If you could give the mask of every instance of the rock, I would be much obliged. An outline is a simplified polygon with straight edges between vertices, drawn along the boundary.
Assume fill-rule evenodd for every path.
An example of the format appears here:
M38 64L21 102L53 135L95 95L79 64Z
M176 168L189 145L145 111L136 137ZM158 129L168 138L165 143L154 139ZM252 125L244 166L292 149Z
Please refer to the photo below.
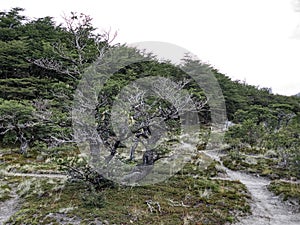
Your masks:
M39 162L40 162L44 161L44 157L41 155L39 155L36 157L36 161Z
M278 155L275 151L271 150L269 150L265 153L265 157L272 158L277 158L278 156Z
M257 160L254 158L249 156L245 158L247 159L243 160L248 164L252 165L256 165L257 164Z

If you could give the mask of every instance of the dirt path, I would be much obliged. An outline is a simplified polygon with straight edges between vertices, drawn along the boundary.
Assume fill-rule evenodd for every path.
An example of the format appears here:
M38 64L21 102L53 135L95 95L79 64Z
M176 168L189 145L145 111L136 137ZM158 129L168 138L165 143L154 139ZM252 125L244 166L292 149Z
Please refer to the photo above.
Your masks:
M4 224L4 222L8 220L16 211L17 213L18 202L19 204L19 198L17 194L16 194L14 190L13 190L11 194L11 198L3 202L0 202L0 224Z
M230 179L234 180L238 180L244 184L252 195L252 199L253 201L251 205L252 209L252 215L245 218L241 218L239 222L235 224L238 225L300 225L300 213L295 212L292 208L285 204L276 196L269 191L266 186L270 184L270 180L246 174L241 172L235 171L230 170L225 167L223 167ZM220 154L216 151L205 151L205 155L206 154L220 162Z
M60 174L45 174L29 173L21 173L7 172L3 172L3 175L6 176L11 176L28 177L45 178L51 178L66 179L67 177L66 175Z

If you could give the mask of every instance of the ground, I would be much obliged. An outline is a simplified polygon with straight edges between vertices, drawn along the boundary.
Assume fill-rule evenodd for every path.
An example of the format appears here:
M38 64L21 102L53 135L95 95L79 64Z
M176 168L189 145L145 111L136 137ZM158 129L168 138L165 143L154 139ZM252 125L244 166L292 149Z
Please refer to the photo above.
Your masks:
M217 163L202 154L197 154L191 162L187 163L183 169L174 176L164 182L157 184L140 187L128 187L115 184L97 191L82 182L71 182L59 174L57 178L53 173L60 173L54 154L44 154L43 157L33 154L25 156L19 154L10 149L6 149L1 155L0 162L1 173L0 177L1 183L0 198L3 204L13 201L12 206L7 224L216 224L220 225L233 222L237 215L247 215L250 210L249 201L250 197L244 185L237 181L215 179L219 172ZM44 176L20 176L24 173L28 175L44 173ZM204 160L208 166L204 168L198 164ZM75 153L69 150L69 155L63 157L72 157ZM13 176L16 172L21 173ZM47 174L52 175L47 178Z
M285 167L281 166L279 161L277 157L272 157L269 152L261 153L261 150L253 149L233 149L226 153L226 155L221 158L225 166L233 170L237 171L241 171L257 176L264 177L273 180L267 188L275 194L281 197L283 201L288 201L289 204L296 204L300 209L300 175L296 171L292 171Z

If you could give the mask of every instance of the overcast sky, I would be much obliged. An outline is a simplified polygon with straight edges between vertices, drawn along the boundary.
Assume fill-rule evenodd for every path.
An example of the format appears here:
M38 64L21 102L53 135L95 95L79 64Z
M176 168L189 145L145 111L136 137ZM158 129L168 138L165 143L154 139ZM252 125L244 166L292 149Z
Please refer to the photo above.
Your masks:
M126 43L145 41L160 41L172 43L187 49L197 55L199 59L212 65L220 71L235 80L244 80L248 83L262 87L271 87L274 93L292 95L300 92L300 0L166 0L87 0L83 1L71 0L53 0L49 1L25 0L0 0L2 10L8 10L13 7L22 7L26 9L25 15L35 18L47 16L52 16L60 20L63 13L67 14L71 11L82 12L94 18L93 24L101 30L107 30L118 31L117 42Z

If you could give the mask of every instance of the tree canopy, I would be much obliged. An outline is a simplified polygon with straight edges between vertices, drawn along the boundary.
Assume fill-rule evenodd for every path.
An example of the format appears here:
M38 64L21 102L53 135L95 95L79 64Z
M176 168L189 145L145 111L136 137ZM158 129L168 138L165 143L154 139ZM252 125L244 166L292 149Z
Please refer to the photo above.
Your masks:
M104 141L112 150L112 156L118 148L122 147L122 140L118 139L111 128L111 124L113 102L120 97L119 92L126 86L142 77L158 76L163 75L172 80L179 90L184 90L190 93L191 99L197 105L201 125L209 125L211 121L211 108L214 103L205 95L205 91L197 86L183 71L192 71L196 68L204 73L217 78L225 99L227 115L228 119L239 125L231 127L227 133L226 140L234 146L248 145L276 149L282 154L282 160L288 165L299 166L299 125L300 99L295 96L290 97L272 94L271 89L252 86L240 81L233 81L213 67L198 60L194 60L188 57L184 58L180 67L173 65L169 62L162 62L158 60L151 54L132 49L120 44L110 45L116 35L108 32L98 33L92 23L92 19L87 15L73 12L65 18L65 24L57 24L53 18L49 17L31 19L24 16L22 8L14 8L9 11L0 11L0 135L1 145L20 145L20 151L25 152L38 141L44 142L49 146L70 141L72 139L70 111L74 93L85 69L105 53L115 48L119 48L124 67L115 71L112 77L108 79L102 91L97 96L99 103L95 111L99 133ZM151 134L150 123L155 118L160 118L175 130L179 114L168 102L159 102L151 96L145 97L141 97L131 101L131 108L127 116L134 121L130 128L133 132L136 143L146 140ZM127 65L126 58L129 55L144 58L141 62ZM202 79L203 85L209 86L209 80ZM107 64L107 68L115 65ZM136 146L132 146L132 154Z

